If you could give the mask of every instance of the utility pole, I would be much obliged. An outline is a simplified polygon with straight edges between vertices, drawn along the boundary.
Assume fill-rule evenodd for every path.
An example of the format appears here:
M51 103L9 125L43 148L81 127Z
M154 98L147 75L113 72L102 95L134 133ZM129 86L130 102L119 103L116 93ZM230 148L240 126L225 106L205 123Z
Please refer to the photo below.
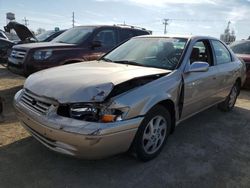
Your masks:
M74 11L72 14L72 26L74 29L75 24L75 20Z
M169 25L168 21L170 20L168 19L163 19L164 29L164 34L168 33L167 32L166 28L167 26L168 25Z
M24 20L24 24L27 28L28 25L28 21L30 21L25 18L27 17L24 17L23 22Z

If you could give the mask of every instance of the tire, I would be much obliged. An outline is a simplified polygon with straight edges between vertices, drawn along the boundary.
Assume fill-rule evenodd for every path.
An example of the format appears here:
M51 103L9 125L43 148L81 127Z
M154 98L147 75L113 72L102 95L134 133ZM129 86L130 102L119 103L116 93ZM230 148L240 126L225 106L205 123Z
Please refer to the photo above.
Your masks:
M161 151L166 142L166 140L170 133L171 129L171 118L170 114L166 108L160 105L156 105L158 106L153 107L146 115L139 128L136 134L132 147L134 153L138 159L145 162L150 160L156 157Z
M240 86L238 82L236 82L232 88L229 94L226 99L222 103L218 104L218 108L222 111L227 112L231 111L234 107L238 96L240 91Z

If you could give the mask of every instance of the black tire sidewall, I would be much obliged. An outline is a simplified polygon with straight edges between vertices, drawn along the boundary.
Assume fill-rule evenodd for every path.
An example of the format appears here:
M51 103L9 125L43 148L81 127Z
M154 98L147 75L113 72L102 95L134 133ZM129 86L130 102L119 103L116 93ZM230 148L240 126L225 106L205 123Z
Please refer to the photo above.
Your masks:
M171 118L170 114L166 108L160 105L158 105L154 107L148 112L140 125L135 137L133 145L134 151L138 159L142 161L147 161L152 159L156 157L161 151L166 142L171 130ZM153 118L158 115L160 115L164 117L167 123L167 130L165 138L161 146L155 153L151 154L146 153L144 150L142 144L143 146L142 140L145 128L152 118Z
M240 85L236 82L233 86L231 90L230 91L230 92L225 101L219 104L219 108L223 111L231 111L234 107L237 100L237 97L239 94ZM231 106L229 105L230 97L231 94L234 88L236 88L237 91L237 95L233 105Z

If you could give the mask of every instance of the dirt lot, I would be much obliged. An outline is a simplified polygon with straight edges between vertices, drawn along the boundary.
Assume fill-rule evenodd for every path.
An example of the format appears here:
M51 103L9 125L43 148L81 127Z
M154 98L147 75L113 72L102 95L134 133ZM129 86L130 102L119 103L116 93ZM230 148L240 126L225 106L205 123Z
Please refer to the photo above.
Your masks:
M147 163L142 163L137 161L129 155L124 154L98 161L88 161L71 158L50 151L27 134L17 121L11 105L12 98L15 92L20 89L24 79L8 72L5 68L0 67L0 94L4 99L4 117L0 117L0 187L113 187L204 187L250 187L250 91L242 91L237 102L236 107L232 112L226 113L218 111L216 107L211 108L180 124L176 129L174 134L169 137L168 141L161 154L158 158Z
M0 147L4 145L6 145L21 139L28 136L27 132L21 127L17 120L12 106L12 102L14 94L21 88L24 81L24 78L21 77L11 73L8 71L0 64L0 95L3 99L3 105L4 110L3 115L0 115Z

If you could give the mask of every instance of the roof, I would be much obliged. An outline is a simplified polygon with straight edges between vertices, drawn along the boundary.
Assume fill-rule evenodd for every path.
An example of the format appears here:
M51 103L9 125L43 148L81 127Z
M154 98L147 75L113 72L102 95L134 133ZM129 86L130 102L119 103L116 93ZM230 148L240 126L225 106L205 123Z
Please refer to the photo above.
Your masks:
M136 26L128 25L119 24L115 24L113 25L86 25L74 26L77 27L113 27L124 28L128 28L138 30L149 31L151 31L144 28Z
M170 35L146 35L136 36L136 38L178 38L193 39L214 39L219 40L216 38L208 36L196 35L186 35L172 34Z

